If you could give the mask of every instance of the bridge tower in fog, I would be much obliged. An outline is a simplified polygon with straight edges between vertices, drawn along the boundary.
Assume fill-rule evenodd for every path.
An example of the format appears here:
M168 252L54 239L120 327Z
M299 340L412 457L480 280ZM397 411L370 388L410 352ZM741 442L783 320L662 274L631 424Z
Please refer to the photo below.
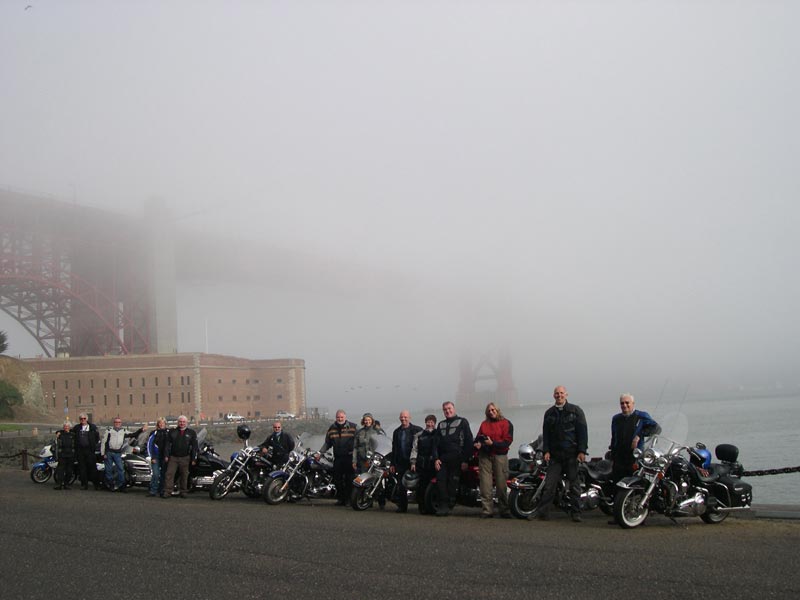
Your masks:
M37 340L45 356L96 356L114 354L173 353L177 351L177 332L174 253L168 215L158 204L149 205L143 217L131 217L42 197L0 189L0 309L15 319Z
M474 366L471 357L466 354L462 355L460 362L460 380L456 400L458 410L465 410L469 409L482 410L488 402L493 402L502 408L514 407L519 405L517 391L513 383L511 358L507 351L501 351L496 362L492 361L487 355L483 355ZM494 380L497 388L493 391L482 391L476 390L476 383L482 380Z

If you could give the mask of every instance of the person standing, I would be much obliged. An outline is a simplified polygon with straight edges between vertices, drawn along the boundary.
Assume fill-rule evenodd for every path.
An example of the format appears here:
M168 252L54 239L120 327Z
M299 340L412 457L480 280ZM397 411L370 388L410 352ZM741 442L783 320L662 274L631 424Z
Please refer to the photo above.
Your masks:
M417 486L416 495L418 506L421 513L427 512L425 501L426 490L435 474L433 455L433 447L435 440L437 418L432 414L425 416L425 429L415 435L410 456L410 470L419 474L420 478Z
M75 448L75 439L71 431L71 422L65 422L61 431L57 432L56 437L56 450L57 466L55 476L56 483L55 490L67 489L71 489L71 480L74 474Z
M445 418L437 424L435 440L433 448L434 467L437 472L437 486L439 494L439 503L436 516L447 516L456 503L461 472L466 470L473 451L473 437L469 423L466 419L456 414L454 403L447 401L442 404L443 413Z
M632 394L623 393L619 400L621 411L612 418L611 427L610 457L613 463L612 478L615 482L621 479L632 475L635 461L633 455L634 449L643 447L645 435L659 426L657 422L646 412L634 409L635 401Z
M513 439L513 424L505 418L500 410L495 404L490 402L486 407L485 412L486 419L480 425L474 446L479 450L479 479L482 507L481 518L491 518L493 514L493 500L492 489L495 488L500 518L511 518L508 503L508 493L507 482L509 469L508 464L508 451Z
M113 427L109 428L101 441L101 454L103 458L105 467L105 480L108 491L127 492L126 487L124 467L122 456L123 449L126 444L127 439L136 437L146 429L146 425L132 433L126 432L122 427L122 422L120 417L115 417L113 421ZM117 477L115 486L114 479L114 471L115 467Z
M362 427L356 431L354 440L352 456L352 465L355 473L360 473L364 472L369 468L368 451L375 449L375 438L381 433L375 427L373 417L371 413L364 413L361 422Z
M568 480L571 505L571 519L576 522L581 522L580 507L580 488L578 478L578 462L584 462L588 444L588 431L584 413L578 406L567 402L568 395L564 386L556 386L553 395L556 403L546 411L543 419L542 446L545 461L549 461L547 475L542 496L535 512L531 517L546 521L549 517L549 511L555 497L556 490L564 472Z
M271 461L273 465L280 466L285 465L289 458L289 453L295 448L295 443L293 437L282 430L282 423L279 421L275 421L272 426L273 430L272 434L265 439L261 446L262 450L262 454L266 455L271 450Z
M337 505L341 506L345 505L350 495L354 475L353 468L353 452L356 427L354 423L347 421L345 411L340 409L336 413L335 421L328 429L325 436L325 441L316 456L326 452L329 448L333 448L334 458L333 474L336 487Z
M399 415L400 425L393 431L392 442L392 453L393 457L391 471L397 475L398 483L396 495L397 507L396 512L403 513L407 512L408 504L407 490L403 485L403 476L411 465L410 457L413 444L417 434L421 432L422 428L411 423L409 410L402 410Z
M158 496L164 497L165 491L165 474L164 463L168 432L165 418L159 418L155 429L148 438L147 447L148 454L151 465L152 475L149 490L149 496L153 497ZM172 486L169 487L171 492Z
M166 485L169 486L174 480L177 472L179 476L179 496L184 499L188 490L188 481L190 465L196 465L198 452L197 433L192 429L188 428L188 420L186 416L182 415L178 417L177 426L168 432L164 460L167 465L166 474ZM165 493L164 498L169 498L171 494Z
M79 416L79 425L73 431L76 443L76 452L78 468L78 473L81 485L81 489L87 490L89 481L93 484L95 490L99 489L98 473L96 463L96 458L97 448L100 441L99 433L96 426L92 423L88 423L88 415L82 412Z

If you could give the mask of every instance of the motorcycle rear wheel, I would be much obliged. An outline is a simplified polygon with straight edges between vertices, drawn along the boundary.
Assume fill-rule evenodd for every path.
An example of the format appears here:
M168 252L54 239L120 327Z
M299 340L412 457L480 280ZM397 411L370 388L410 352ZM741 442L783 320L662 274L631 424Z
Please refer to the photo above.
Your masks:
M351 493L351 505L354 510L361 511L365 510L371 507L373 503L373 498L368 495L366 489L361 487L354 487Z
M516 517L522 519L526 519L536 511L543 487L540 483L535 489L511 489L508 500L511 513Z
M649 513L649 507L640 508L638 506L645 494L644 489L624 489L617 492L614 503L614 515L615 519L620 526L627 529L636 527L644 523Z
M231 475L225 471L216 476L212 485L209 491L209 495L212 500L219 500L225 497L230 492L228 487L231 480Z
M30 472L30 476L31 480L35 483L46 483L51 477L53 473L52 469L48 467L40 468L34 467Z
M728 514L727 512L722 512L715 510L709 510L699 516L705 523L710 524L719 524L727 518Z
M264 486L263 497L266 502L271 505L276 505L282 503L288 498L289 491L288 485L285 489L282 489L285 483L285 479L281 478L270 479L270 481Z

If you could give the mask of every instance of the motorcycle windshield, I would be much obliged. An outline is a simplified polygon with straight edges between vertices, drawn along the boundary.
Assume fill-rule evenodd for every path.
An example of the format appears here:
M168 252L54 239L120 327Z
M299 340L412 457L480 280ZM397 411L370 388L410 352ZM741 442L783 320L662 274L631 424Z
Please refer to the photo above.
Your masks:
M379 454L384 457L391 452L392 446L391 440L386 436L382 435L373 436L370 440L370 449L371 451Z
M197 438L198 448L202 451L205 441L208 435L207 429L205 427L198 433Z

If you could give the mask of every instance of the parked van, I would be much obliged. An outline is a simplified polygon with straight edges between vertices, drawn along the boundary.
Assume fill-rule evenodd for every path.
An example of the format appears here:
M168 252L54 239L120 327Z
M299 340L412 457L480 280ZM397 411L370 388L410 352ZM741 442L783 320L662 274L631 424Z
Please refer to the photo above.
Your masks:
M226 420L230 422L243 422L245 418L238 414L234 413L228 413L226 416Z

